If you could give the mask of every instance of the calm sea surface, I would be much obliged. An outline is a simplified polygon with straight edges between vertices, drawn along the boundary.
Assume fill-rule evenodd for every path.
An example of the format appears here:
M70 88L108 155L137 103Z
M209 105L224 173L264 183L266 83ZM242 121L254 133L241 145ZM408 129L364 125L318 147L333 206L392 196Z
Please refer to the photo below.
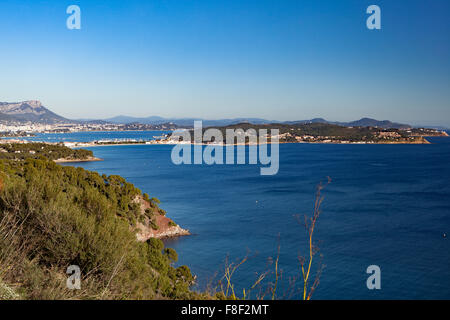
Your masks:
M165 133L167 133L170 131L121 131L117 132L105 131L99 132L82 132L62 133L58 133L46 134L38 133L33 137L25 137L19 139L26 140L40 142L90 142L96 140L128 140L132 139L139 140L150 140L157 136L160 136ZM10 138L3 138L6 139L17 139L19 138L12 137Z
M289 278L298 275L298 254L305 254L306 234L304 229L297 221L295 214L311 214L316 184L330 176L333 182L324 189L323 212L319 219L314 237L318 241L324 267L318 288L313 298L318 299L450 299L450 138L430 138L431 145L356 145L288 144L280 145L280 172L274 176L260 176L258 165L173 165L170 157L172 146L158 145L96 147L91 149L103 162L75 164L101 173L121 175L145 192L161 200L161 205L175 221L192 232L191 236L166 241L166 245L175 248L179 255L179 264L187 264L197 276L199 289L204 288L216 273L222 272L227 255L231 262L250 254L250 259L233 275L237 288L250 285L258 272L264 272L270 264L270 257L275 257L280 243L280 268L284 271L279 296L286 292ZM88 133L81 134L86 141L109 138L149 138L162 132L135 133ZM368 290L366 285L368 265L378 265L381 269L381 290ZM75 134L63 135L39 135L46 141L69 139L81 141Z

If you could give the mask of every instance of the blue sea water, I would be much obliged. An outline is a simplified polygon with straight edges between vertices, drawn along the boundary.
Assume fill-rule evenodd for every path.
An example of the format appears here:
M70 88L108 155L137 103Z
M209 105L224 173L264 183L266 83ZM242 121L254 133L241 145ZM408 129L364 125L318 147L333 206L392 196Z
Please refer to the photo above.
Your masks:
M99 140L129 140L133 139L138 140L152 140L157 137L170 131L107 131L91 132L86 132L57 133L38 133L32 137L24 137L19 139L24 140L36 142L47 142L51 143L62 142L89 142ZM8 140L14 139L18 139L14 137L2 138Z
M186 263L198 277L198 289L205 288L223 269L226 257L232 262L249 254L250 259L238 269L233 277L237 289L250 286L256 280L257 274L272 268L271 259L276 257L278 243L280 247L279 265L282 270L282 280L278 293L280 298L295 298L299 295L287 295L289 278L299 274L298 254L305 255L307 234L294 215L311 214L316 185L330 177L333 181L323 190L324 202L314 235L319 244L321 257L315 255L315 261L321 260L324 267L314 299L450 299L450 138L429 138L431 145L344 145L322 144L280 144L280 170L276 176L260 176L259 165L174 165L171 161L171 145L110 146L90 148L105 161L75 164L101 173L121 175L145 192L161 200L161 207L182 227L190 229L193 235L165 241L167 246L175 248L179 255L179 265ZM366 268L371 265L378 265L381 270L381 290L368 290ZM96 133L90 133L91 140L97 140Z

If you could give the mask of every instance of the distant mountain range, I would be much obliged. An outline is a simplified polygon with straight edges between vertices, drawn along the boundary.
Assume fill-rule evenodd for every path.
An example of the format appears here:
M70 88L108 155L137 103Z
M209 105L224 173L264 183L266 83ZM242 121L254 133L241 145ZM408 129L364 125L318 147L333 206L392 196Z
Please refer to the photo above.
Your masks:
M144 117L144 118L124 116L116 116L116 117L105 119L104 120L108 122L125 124L130 123L155 124L169 123L173 123L179 126L193 126L194 121L199 120L203 121L203 126L222 126L247 122L255 124L276 123L280 121L273 121L257 118L239 118L225 119L209 120L198 118L165 118L156 116Z
M264 124L274 123L293 124L316 123L322 123L335 124L345 126L361 126L365 127L368 126L384 128L392 128L405 129L413 127L411 125L392 122L387 120L380 121L368 118L363 118L359 120L350 122L336 122L328 121L322 118L317 118L308 120L286 121L269 120L258 118L236 118L228 119L208 120L197 118L165 118L154 116L142 118L125 116L119 116L103 120L107 122L126 124L127 123L158 124L167 123L173 123L179 126L192 126L195 120L202 120L204 126L223 126L241 123Z
M348 122L336 122L328 121L322 118L316 118L311 120L295 121L285 122L290 124L303 123L323 123L334 124L349 127L376 127L388 129L390 128L405 129L412 128L412 126L408 124L404 124L392 122L388 120L382 120L382 121L369 118L363 118L359 120Z
M28 122L43 124L78 123L108 124L106 123L123 124L138 123L152 125L156 125L172 123L180 127L192 127L195 120L201 120L204 127L213 126L224 126L242 123L263 124L276 123L293 124L316 123L323 123L334 124L351 127L361 126L365 127L370 126L384 128L393 128L404 129L413 127L412 125L397 123L386 120L381 121L369 118L363 118L357 121L345 122L338 122L328 121L322 118L317 118L308 120L284 121L269 120L260 118L233 118L227 119L207 120L199 118L165 118L157 116L143 117L118 116L106 119L87 119L71 120L58 115L43 106L41 101L31 100L20 102L11 103L5 102L0 102L0 123L7 124L19 124Z

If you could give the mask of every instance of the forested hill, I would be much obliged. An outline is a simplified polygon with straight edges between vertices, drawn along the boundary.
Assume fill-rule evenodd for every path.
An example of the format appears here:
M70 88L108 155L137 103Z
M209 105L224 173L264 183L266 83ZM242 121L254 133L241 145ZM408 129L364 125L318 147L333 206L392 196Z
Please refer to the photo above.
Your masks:
M235 131L237 132L241 129L246 132L246 141L249 141L248 137L251 136L255 137L260 129L271 130L275 129L279 131L279 142L284 143L374 143L378 144L389 143L429 143L423 138L429 136L447 136L447 133L433 129L417 128L419 129L385 129L377 127L358 127L360 126L350 127L325 123L314 123L282 124L277 123L256 125L248 123L242 123L233 125L221 127L209 127L203 128L203 134L207 129L216 128L221 132L224 144L226 142L227 130ZM243 139L244 134L237 134ZM192 142L195 135L191 135ZM233 139L237 144L237 138ZM211 142L209 141L202 141L205 143Z
M172 264L178 259L174 249L166 248L160 240L151 238L146 241L137 241L138 225L150 220L157 214L165 214L158 206L158 199L152 199L120 176L106 176L79 168L59 165L45 158L34 159L38 153L23 160L17 158L0 160L0 298L16 299L183 299L196 297L189 289L194 280L187 266L175 268ZM67 268L72 265L80 266L82 275L82 290L67 290ZM143 212L140 205L143 200L149 207Z
M85 160L94 159L93 151L82 149L72 149L60 144L36 143L2 143L0 146L0 159L16 159L23 160L29 158L37 159L44 157L50 160L56 160L60 159L71 160Z

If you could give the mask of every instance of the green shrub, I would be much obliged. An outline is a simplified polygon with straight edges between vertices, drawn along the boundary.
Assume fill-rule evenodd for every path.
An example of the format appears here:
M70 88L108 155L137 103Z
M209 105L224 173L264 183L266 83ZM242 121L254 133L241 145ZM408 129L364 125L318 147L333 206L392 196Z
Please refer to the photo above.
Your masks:
M168 224L170 227L176 227L177 225L175 222L171 221L169 221Z
M169 259L170 261L174 262L178 261L178 255L176 251L174 249L170 248L166 248L164 251L164 252Z
M0 160L0 221L4 222L0 226L0 276L5 283L20 283L21 297L33 299L58 299L71 298L90 299L94 298L109 299L127 299L186 298L195 295L189 290L190 280L189 273L176 270L170 265L176 256L175 250L164 250L164 245L160 240L152 239L146 242L138 242L132 227L140 217L140 209L134 200L136 196L141 194L139 190L119 176L103 176L80 168L64 167L47 160L28 159L24 161ZM67 278L65 271L69 265L78 265L82 271L82 290L67 290L64 285Z

